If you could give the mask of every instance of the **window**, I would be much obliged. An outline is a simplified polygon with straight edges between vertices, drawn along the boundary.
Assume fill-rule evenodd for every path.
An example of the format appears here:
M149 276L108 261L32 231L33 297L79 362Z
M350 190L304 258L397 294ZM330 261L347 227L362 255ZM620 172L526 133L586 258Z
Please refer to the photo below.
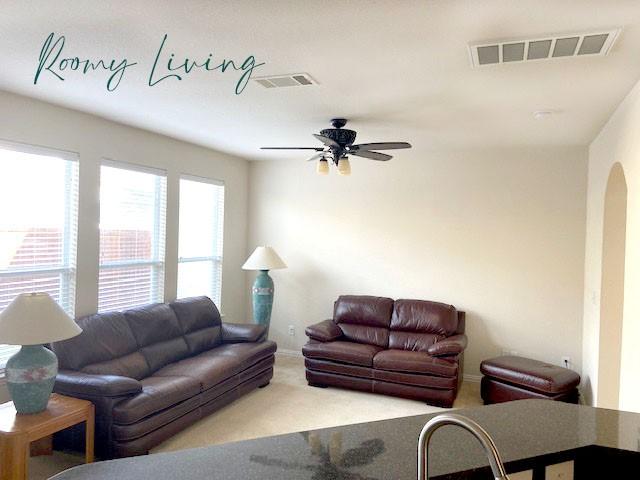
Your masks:
M106 162L101 166L100 193L100 245L98 311L102 312L129 308L163 300L164 292L164 263L166 196L166 176L164 172L144 168L126 167L121 164Z
M33 147L0 143L0 310L3 310L19 293L48 292L70 316L74 316L75 296L77 219L78 197L78 166L77 157L71 154ZM19 347L0 345L0 371L4 366L6 361Z
M192 177L183 176L180 180L179 227L178 298L200 295L209 296L219 308L221 297L222 263L223 245L224 185L215 181Z

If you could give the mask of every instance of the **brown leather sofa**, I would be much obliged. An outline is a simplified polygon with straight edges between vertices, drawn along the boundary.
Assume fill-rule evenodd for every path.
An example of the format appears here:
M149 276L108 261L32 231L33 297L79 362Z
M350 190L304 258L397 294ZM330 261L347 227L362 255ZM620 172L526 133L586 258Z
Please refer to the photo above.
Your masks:
M50 345L58 357L60 370L54 388L56 392L92 401L96 408L96 451L102 458L111 458L145 454L152 448L199 419L215 411L256 387L266 386L272 377L276 343L266 340L265 329L257 325L222 323L218 309L208 297L195 297L175 301L170 304L155 304L126 311L91 315L77 320L83 332L77 337Z
M416 300L394 300L389 298L365 296L342 296L334 303L334 318L306 328L306 333L310 340L303 348L306 370L306 377L309 385L321 387L334 386L421 400L433 405L451 407L456 397L462 378L463 353L468 341L465 333L465 312L457 311L453 306L436 302Z

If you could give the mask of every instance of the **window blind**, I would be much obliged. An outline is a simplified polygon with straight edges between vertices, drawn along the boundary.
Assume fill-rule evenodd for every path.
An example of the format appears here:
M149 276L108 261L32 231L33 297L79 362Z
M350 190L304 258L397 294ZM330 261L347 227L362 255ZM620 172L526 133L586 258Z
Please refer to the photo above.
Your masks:
M100 241L98 311L102 312L125 309L163 300L164 292L165 222L166 212L166 175L161 171L140 170L109 163L101 166L100 195Z
M224 208L224 185L220 182L194 177L182 176L180 180L179 213L179 235L178 298L201 295L209 296L219 308L221 301L223 246Z
M20 293L41 292L49 293L70 316L74 316L75 296L77 221L78 213L78 158L71 154L23 145L16 145L0 142L0 203L3 207L0 211L0 312ZM19 347L0 345L0 371L4 368L6 361Z

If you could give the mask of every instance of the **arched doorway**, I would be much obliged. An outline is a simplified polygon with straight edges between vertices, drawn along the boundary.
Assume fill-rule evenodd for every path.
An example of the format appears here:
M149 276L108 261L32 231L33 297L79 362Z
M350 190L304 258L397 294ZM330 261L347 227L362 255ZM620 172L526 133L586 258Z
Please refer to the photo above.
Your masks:
M620 383L624 298L625 255L627 208L627 187L623 167L617 162L610 171L605 197L603 235L602 266L602 277L600 311L599 355L597 406L607 408L618 409L620 398Z

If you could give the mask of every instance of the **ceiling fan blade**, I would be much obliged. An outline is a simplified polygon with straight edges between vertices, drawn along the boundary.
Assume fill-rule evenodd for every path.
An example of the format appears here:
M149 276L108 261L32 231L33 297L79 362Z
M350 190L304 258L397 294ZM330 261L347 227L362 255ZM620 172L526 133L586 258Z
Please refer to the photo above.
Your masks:
M323 158L326 157L326 153L324 151L313 156L306 161L315 161Z
M325 145L330 147L339 148L340 146L339 144L332 139L319 134L313 134L313 136Z
M259 147L263 150L311 150L320 151L324 150L323 148L319 147Z
M382 150L397 149L412 148L411 144L404 142L379 142L377 143L369 143L353 145L350 147L351 149L366 150Z
M349 154L374 160L381 161L388 161L393 157L390 155L371 151L363 150L357 150L355 151L350 151Z

